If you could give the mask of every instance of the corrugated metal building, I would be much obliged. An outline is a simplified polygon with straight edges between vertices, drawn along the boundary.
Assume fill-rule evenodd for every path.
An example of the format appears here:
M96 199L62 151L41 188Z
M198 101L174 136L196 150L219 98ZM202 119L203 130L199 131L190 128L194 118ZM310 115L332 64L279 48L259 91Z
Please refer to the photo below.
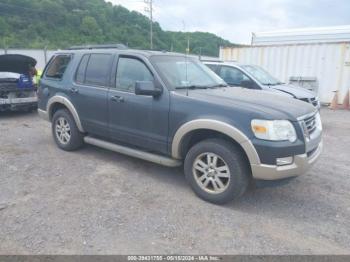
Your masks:
M242 63L255 64L263 67L276 77L288 83L291 78L309 81L313 78L318 86L316 89L322 103L330 103L334 95L334 91L339 91L339 103L341 103L346 93L350 88L350 26L342 26L340 27L335 27L304 29L299 29L283 31L265 32L253 34L251 46L227 48L220 48L220 59L227 61L236 61Z

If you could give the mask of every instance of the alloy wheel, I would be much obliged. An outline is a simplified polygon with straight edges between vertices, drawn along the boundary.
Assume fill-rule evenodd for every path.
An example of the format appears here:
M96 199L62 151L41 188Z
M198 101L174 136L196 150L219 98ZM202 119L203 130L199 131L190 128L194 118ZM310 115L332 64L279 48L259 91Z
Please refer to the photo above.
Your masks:
M56 121L55 129L55 133L57 138L61 144L68 144L70 140L71 136L71 131L70 126L67 120L63 117L59 117Z
M218 194L224 192L228 188L230 181L231 176L230 174L230 170L228 166L224 160L218 155L214 153L207 152L201 154L197 157L193 163L192 171L196 181L199 186L205 191L212 194Z

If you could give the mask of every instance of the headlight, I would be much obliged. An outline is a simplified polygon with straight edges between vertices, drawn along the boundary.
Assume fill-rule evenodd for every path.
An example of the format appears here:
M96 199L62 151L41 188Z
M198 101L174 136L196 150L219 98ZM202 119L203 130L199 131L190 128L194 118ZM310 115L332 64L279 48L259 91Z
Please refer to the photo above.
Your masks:
M298 139L297 138L294 126L293 125L290 121L286 120L275 120L271 121L267 120L258 120L256 119L251 121L251 125L253 133L254 133L257 138L265 140L280 141L287 141L294 142Z

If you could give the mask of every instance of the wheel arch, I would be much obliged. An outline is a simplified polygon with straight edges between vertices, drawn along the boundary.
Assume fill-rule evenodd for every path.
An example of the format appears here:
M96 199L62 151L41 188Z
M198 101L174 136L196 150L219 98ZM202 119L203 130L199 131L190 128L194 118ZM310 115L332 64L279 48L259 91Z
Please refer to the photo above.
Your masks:
M60 95L57 95L50 98L47 105L48 111L49 119L51 122L54 112L55 112L60 108L65 108L71 113L78 128L80 132L85 132L82 126L79 115L78 115L77 111L74 106L69 99L65 97Z
M188 122L182 125L176 132L173 138L171 149L172 157L176 159L180 159L184 158L184 148L186 148L187 144L193 135L195 135L199 133L205 136L210 137L214 135L221 135L223 139L227 139L240 147L245 154L251 165L260 163L259 157L255 148L248 137L241 131L233 126L224 122L210 119L196 119Z

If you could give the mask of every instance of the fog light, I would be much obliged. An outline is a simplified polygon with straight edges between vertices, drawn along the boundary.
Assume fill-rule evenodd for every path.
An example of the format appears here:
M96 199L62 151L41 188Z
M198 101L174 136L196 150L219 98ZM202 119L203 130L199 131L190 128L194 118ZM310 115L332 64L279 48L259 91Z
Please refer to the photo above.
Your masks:
M291 156L292 157L277 158L276 160L276 164L279 166L288 165L293 163L293 157Z

